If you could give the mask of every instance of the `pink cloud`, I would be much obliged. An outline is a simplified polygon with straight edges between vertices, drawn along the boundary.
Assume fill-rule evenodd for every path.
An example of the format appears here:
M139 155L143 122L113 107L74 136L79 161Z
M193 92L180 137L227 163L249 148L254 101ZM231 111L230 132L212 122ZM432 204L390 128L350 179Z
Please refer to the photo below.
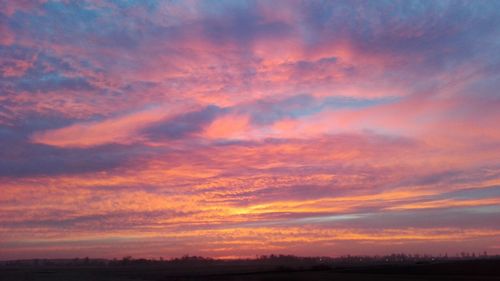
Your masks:
M119 117L111 118L101 121L77 123L66 127L34 133L30 139L35 143L39 143L61 147L87 147L105 144L114 143L130 144L140 141L144 141L138 133L138 131L150 124L172 117L184 111L186 108L175 108L168 106L158 106L151 109L144 110Z

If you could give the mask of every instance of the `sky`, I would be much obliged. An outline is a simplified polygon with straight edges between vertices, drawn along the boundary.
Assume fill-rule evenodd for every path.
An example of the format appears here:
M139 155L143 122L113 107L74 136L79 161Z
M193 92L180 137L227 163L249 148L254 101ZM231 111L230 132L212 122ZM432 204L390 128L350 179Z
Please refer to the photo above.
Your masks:
M99 257L174 257L187 254L219 258L253 257L270 253L309 256L371 255L395 253L456 255L462 251L500 255L500 1L237 1L104 1L0 0L0 259Z

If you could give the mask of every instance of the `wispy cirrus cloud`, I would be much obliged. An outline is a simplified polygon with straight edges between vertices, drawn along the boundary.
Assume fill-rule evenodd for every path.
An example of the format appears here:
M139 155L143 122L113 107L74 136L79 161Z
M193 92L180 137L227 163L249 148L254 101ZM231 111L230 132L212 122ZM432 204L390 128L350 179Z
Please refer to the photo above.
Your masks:
M179 108L174 109L169 106L150 106L149 108L121 116L113 117L98 121L81 122L61 128L35 132L31 137L32 142L45 144L60 147L87 147L113 143L130 144L139 142L145 140L139 134L140 130L155 123L172 118L182 112ZM173 121L172 124L180 126L177 122Z

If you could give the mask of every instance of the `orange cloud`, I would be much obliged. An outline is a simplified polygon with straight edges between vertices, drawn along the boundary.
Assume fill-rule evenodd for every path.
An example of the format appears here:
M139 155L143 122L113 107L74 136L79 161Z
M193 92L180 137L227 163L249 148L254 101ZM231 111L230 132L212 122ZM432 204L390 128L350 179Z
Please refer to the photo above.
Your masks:
M213 139L233 139L246 138L251 137L251 128L250 124L249 117L244 115L224 115L213 122L207 127L203 133L205 137Z

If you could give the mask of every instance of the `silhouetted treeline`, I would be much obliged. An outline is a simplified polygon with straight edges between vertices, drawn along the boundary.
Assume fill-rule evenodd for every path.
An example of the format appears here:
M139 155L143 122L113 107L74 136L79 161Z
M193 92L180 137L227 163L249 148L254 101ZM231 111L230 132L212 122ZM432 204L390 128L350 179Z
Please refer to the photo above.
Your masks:
M398 264L431 263L454 260L496 259L500 259L500 255L489 255L485 252L480 254L463 252L452 256L447 254L439 255L399 254L367 256L359 256L351 255L336 257L303 257L291 255L274 255L276 254L258 256L254 258L240 259L216 259L199 256L192 256L186 255L182 257L167 259L160 258L154 259L135 258L128 256L118 259L95 259L87 257L83 258L65 259L32 259L22 260L0 261L0 266L33 267L60 266L91 267L149 266L193 266L216 265L227 265L272 266L285 270L289 268L311 268L316 269L327 268L335 266L359 266L382 264Z

